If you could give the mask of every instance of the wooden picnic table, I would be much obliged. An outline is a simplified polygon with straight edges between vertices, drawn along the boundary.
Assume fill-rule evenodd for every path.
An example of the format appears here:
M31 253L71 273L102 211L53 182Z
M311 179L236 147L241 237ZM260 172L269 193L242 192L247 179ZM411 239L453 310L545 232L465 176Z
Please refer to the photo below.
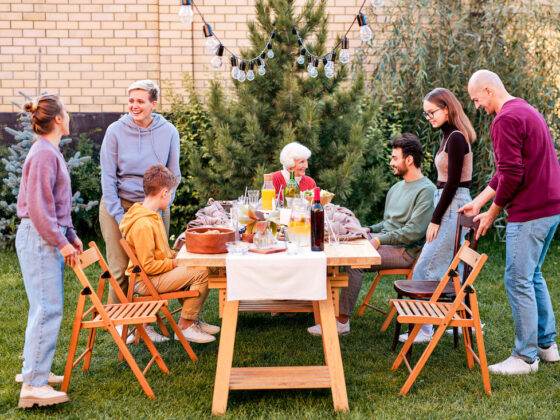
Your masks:
M324 245L327 258L327 299L319 301L281 300L245 301L227 301L226 254L195 254L187 252L184 246L177 255L178 265L194 268L204 268L209 270L209 288L219 289L220 315L222 322L212 408L212 414L219 415L226 413L229 390L331 388L335 412L349 410L343 367L335 319L338 314L338 292L340 287L346 287L348 279L347 274L338 270L340 266L356 268L367 268L381 263L379 254L367 240L362 239L335 246ZM239 312L313 312L317 323L321 323L323 345L325 357L325 365L321 366L254 367L232 367L233 354L238 315Z

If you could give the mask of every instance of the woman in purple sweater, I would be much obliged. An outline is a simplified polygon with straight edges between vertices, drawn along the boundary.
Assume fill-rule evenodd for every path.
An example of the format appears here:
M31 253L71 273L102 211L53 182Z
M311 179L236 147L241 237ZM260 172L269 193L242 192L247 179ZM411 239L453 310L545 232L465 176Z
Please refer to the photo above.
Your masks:
M60 98L53 95L44 95L35 102L26 104L24 109L32 114L31 121L36 138L24 162L17 204L17 215L21 219L16 238L16 248L29 304L29 309L23 356L24 362L21 375L17 375L15 379L23 382L18 407L23 408L56 404L69 401L66 393L54 390L49 384L61 383L63 378L50 372L63 313L63 275L64 263L73 266L77 261L78 254L82 252L82 243L75 233L71 219L72 197L69 169L58 147L62 136L69 135L69 116Z

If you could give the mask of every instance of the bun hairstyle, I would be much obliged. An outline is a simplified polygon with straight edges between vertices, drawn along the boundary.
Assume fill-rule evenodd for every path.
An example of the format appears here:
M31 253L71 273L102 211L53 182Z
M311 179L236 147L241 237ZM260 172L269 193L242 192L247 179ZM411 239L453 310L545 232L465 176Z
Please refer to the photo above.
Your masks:
M63 105L58 96L54 95L43 95L34 101L24 104L24 110L32 114L31 118L32 128L35 133L41 135L47 134L53 131L55 122L55 117L63 113Z

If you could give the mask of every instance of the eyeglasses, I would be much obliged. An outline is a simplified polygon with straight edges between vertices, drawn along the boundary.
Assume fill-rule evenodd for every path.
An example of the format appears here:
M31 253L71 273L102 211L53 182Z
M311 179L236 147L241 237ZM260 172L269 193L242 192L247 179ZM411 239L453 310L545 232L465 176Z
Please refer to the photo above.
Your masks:
M427 119L433 119L436 112L441 110L442 109L438 108L436 110L428 112L424 111L423 112L423 116Z

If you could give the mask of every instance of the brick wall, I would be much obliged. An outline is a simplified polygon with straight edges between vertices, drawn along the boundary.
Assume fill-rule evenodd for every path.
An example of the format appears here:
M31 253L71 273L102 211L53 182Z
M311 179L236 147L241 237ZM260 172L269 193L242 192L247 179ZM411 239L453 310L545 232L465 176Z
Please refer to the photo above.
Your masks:
M216 76L231 85L229 60L220 71L211 70L209 63L212 56L205 52L201 18L197 14L192 28L182 25L178 20L179 0L0 0L0 112L16 111L11 102L20 100L19 89L34 97L37 91L38 67L37 60L39 47L42 51L41 90L60 93L71 112L123 112L127 101L126 88L134 80L148 78L158 81L165 88L173 85L178 90L185 72L193 78L197 89L203 91ZM247 35L247 22L254 19L254 0L198 0L197 4L214 31L230 49L237 52L250 45ZM328 0L329 34L328 46L333 45L337 34L341 33L350 25L363 0ZM349 33L351 54L359 44L358 25ZM295 0L299 9L306 0ZM166 105L165 93L161 102Z

